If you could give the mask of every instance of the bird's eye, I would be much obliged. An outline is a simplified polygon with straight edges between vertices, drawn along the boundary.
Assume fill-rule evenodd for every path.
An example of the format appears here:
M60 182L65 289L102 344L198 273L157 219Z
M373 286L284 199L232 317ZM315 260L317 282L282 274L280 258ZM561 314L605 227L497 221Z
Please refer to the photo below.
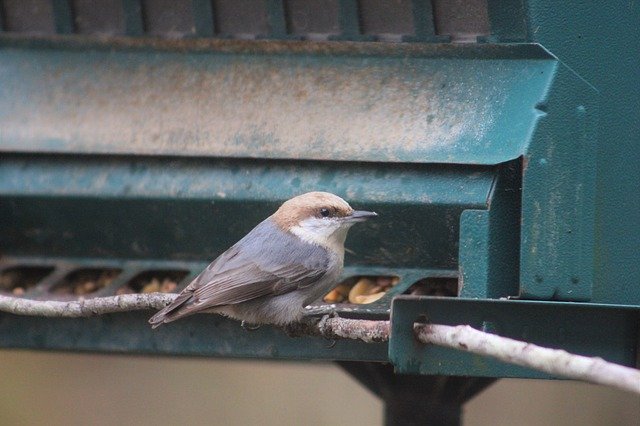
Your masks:
M325 208L321 208L320 211L320 215L323 217L327 217L331 214L330 213L329 209Z

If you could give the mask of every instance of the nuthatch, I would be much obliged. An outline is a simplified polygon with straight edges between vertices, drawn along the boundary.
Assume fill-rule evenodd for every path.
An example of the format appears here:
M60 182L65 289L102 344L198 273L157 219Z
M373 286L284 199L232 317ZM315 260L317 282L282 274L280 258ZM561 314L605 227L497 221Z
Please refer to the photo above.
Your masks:
M186 287L172 303L154 315L149 321L153 328L198 312L213 312L252 324L269 324L284 325L299 321L303 313L303 308L335 287L343 269L344 253L344 243L349 229L353 224L378 215L373 212L353 210L341 197L325 192L311 192L293 198L283 203L277 211L258 225L243 238L217 258Z

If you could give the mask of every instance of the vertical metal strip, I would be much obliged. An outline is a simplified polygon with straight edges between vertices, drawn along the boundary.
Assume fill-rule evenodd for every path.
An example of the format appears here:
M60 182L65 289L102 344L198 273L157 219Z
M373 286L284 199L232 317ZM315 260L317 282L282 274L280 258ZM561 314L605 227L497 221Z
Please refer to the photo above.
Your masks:
M340 35L332 36L329 37L330 40L365 41L372 41L376 40L376 36L366 35L362 35L361 13L359 0L340 0L338 14L340 28L341 32Z
M125 34L129 36L140 36L144 34L144 24L142 6L141 0L122 0L122 5L125 24Z
M74 16L72 6L70 0L52 0L52 7L55 30L57 34L73 34L75 30Z
M284 0L266 0L267 20L267 24L269 27L269 32L266 36L262 35L258 36L258 38L265 38L285 40L286 39L293 39L300 40L302 37L289 34L289 23L287 19L287 6Z
M433 5L431 0L412 0L413 15L415 34L415 38L430 39L435 35L435 27L433 13Z
M269 38L273 38L280 39L289 38L289 34L287 22L287 14L284 2L284 0L267 0L267 18L269 25Z
M447 36L436 35L433 5L432 0L412 0L412 8L414 28L414 36L404 36L402 41L413 42L449 42L451 38Z
M483 38L492 43L501 42L522 42L534 40L533 39L529 25L530 20L527 17L527 7L525 3L521 1L499 0L488 0L487 7L490 26L490 36Z
M288 38L287 22L285 8L284 0L266 0L266 6L269 29L269 38L280 39Z
M361 35L361 30L358 0L340 0L339 5L339 23L341 31L340 39L348 39L352 40L359 39Z
M213 37L216 33L214 8L211 0L192 0L192 8L195 27L195 33L196 37Z
M6 27L5 18L4 7L3 2L4 1L0 0L0 32L2 32L6 31Z

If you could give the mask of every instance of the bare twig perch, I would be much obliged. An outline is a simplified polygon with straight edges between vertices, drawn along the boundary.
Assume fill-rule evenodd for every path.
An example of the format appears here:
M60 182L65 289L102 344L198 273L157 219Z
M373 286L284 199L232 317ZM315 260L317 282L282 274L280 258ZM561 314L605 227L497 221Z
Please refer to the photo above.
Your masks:
M104 297L65 302L53 301L39 301L13 297L0 295L0 311L21 315L51 317L87 317L111 313L151 309L161 309L174 300L177 295L168 293L151 293L149 294L128 294L109 297Z
M414 328L418 339L422 342L463 350L477 354L493 357L505 362L514 364L545 372L553 375L605 385L640 394L640 371L635 369L608 362L596 357L588 357L569 353L563 350L547 348L524 342L479 331L467 325L451 326L432 324L416 324Z
M450 326L431 324L415 324L416 338L423 343L439 345L495 358L501 361L518 365L545 372L553 375L596 383L640 394L640 371L608 362L601 359L571 354L563 350L544 348L536 345L482 332L466 325ZM67 302L47 301L37 301L0 295L0 311L21 315L53 317L86 317L110 313L149 309L159 309L170 303L176 296L175 294L154 293L150 294L132 294ZM304 335L318 335L330 338L358 339L367 342L383 342L389 340L390 321L375 321L325 317L319 321L308 321L294 327L293 333Z
M479 331L467 325L453 326L430 324L415 324L414 329L417 339L426 344L433 344L495 358L501 361L526 367L553 375L600 384L640 394L640 371L635 369L608 362L603 359L572 354L562 350L547 348L524 342ZM317 334L330 338L343 338L358 339L367 342L378 342L388 340L390 325L389 321L375 321L329 318L318 322L314 330L307 330L309 334Z

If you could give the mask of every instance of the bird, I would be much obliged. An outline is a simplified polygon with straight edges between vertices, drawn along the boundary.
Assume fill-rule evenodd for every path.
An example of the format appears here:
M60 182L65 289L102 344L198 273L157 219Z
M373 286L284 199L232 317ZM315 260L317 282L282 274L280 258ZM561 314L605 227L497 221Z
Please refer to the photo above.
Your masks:
M220 314L253 325L272 324L278 326L285 326L300 321L306 306L318 299L336 286L343 269L346 236L351 226L377 216L375 212L354 209L339 196L326 192L315 191L296 196L284 202L276 212L261 222L246 235L207 266L177 297L174 301L151 317L149 322L153 328L199 312L210 312Z

